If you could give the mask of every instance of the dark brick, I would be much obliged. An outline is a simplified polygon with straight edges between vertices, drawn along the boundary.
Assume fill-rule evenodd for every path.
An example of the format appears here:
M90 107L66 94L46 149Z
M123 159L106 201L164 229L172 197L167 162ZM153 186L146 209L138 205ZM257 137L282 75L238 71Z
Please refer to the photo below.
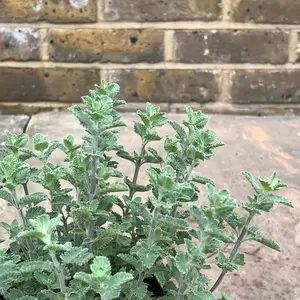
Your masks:
M249 71L240 70L233 73L232 80L232 88L231 95L233 103L254 104L267 103L265 104L290 103L300 103L300 70L280 71L257 70Z
M232 17L234 21L241 22L271 23L282 24L300 24L300 0L233 0L232 7Z
M99 71L97 70L60 69L51 69L33 68L29 69L13 68L5 68L0 68L0 89L1 93L0 97L0 101L23 102L48 101L81 101L81 96L87 94L89 89L99 82Z
M121 21L119 20L128 21L166 21L189 20L194 20L211 21L216 20L219 18L221 7L221 0L195 0L191 1L183 0L164 0L160 1L154 0L104 0L104 19L107 21Z
M177 44L176 61L192 63L261 63L282 64L288 62L288 41L289 37L287 33L282 31L248 30L202 30L200 31L179 31L175 33L175 40Z
M164 57L163 45L164 41L164 32L159 30L111 29L104 29L98 30L86 29L72 30L54 29L49 32L48 38L50 59L56 61L81 62L92 62L96 61L103 62L126 63L147 62L155 63L163 61Z
M22 22L45 21L43 20L54 23L84 23L95 22L97 19L97 7L96 0L2 0L0 3L0 21L11 22Z
M215 72L209 72L194 70L113 70L108 72L109 80L120 84L122 96L126 101L139 102L137 101L166 102L180 102L184 103L189 102L203 102L216 101L219 96L219 73Z
M39 31L35 29L25 28L0 28L0 61L9 60L23 61L32 60L40 60Z

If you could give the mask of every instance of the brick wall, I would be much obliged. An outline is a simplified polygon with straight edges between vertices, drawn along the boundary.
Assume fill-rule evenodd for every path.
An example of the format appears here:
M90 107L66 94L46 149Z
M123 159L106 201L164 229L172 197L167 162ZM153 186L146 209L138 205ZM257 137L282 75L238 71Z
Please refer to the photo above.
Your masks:
M99 84L101 78L117 82L121 85L123 98L129 102L127 109L135 110L144 106L143 102L150 101L160 103L164 110L178 112L183 110L183 102L207 112L272 114L277 113L300 113L300 0L0 0L0 111L31 112L52 108L62 108L78 101L95 84Z

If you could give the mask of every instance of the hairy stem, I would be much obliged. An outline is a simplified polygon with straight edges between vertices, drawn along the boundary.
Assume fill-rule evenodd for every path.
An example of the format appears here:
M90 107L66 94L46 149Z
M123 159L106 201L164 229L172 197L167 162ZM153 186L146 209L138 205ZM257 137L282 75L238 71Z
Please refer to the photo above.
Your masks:
M184 182L188 181L191 174L195 166L195 160L193 160L192 164L191 164L189 169L186 175L183 179L182 182ZM176 213L178 206L179 205L174 205L171 212L171 216L174 217Z
M59 282L60 290L62 292L64 292L66 288L65 281L64 273L63 272L63 268L59 262L58 261L56 255L54 251L50 251L49 254L51 258L54 265L56 275Z
M235 259L239 249L247 232L248 227L254 215L255 214L250 213L244 225L242 230L239 235L232 250L230 254L230 262L233 262ZM212 292L214 292L220 284L227 273L227 271L223 270L218 278L210 290Z
M140 169L141 168L142 158L144 156L145 152L146 143L142 143L141 150L140 149L139 159L136 163L135 165L135 169L133 178L132 182L134 187L136 185ZM133 221L131 227L132 247L135 243L135 217L133 214ZM135 192L133 189L131 189L129 195L130 198L132 199ZM128 215L129 211L129 207L127 206L125 211L124 214L124 215Z
M185 176L183 181L188 181L191 174L195 166L195 160L193 160L192 164L191 164L189 169L186 175L187 176Z
M93 150L93 155L91 163L91 170L90 185L89 198L89 202L91 202L94 200L95 194L97 187L97 165L98 161L97 157L95 157L98 147L98 141L97 137L93 137L93 144L92 142ZM89 241L89 248L91 252L92 246L92 241L94 238L94 221L89 221L88 224L87 229L87 233Z
M159 208L155 207L151 223L151 227L149 235L147 241L148 245L150 245L154 242L155 238L155 234L157 222L158 217L159 213Z
M156 229L157 221L159 214L160 209L156 207L155 207L152 218L150 232L147 239L147 243L148 245L152 245L155 240L155 233ZM142 272L140 274L139 272L138 282L139 284L144 280L145 274L146 273Z

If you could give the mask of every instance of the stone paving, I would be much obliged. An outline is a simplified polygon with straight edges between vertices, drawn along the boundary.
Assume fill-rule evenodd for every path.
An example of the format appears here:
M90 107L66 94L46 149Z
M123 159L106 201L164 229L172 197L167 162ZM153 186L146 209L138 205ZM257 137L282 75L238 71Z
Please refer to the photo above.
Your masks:
M217 150L217 155L210 161L203 163L198 170L202 175L212 178L216 183L218 188L228 188L236 199L243 200L251 193L251 189L241 175L241 171L248 170L256 175L269 176L275 169L284 182L288 183L289 188L281 193L293 202L295 209L280 206L276 207L269 216L264 215L255 219L256 223L261 226L263 232L266 236L274 238L282 247L281 253L262 247L258 244L248 244L243 246L248 255L246 257L247 264L238 273L234 273L226 277L220 289L239 300L271 299L276 300L300 300L300 201L300 145L300 118L294 117L256 117L216 115L212 115L208 128L215 130L220 140L225 142L226 146ZM47 134L50 140L61 140L69 134L74 135L77 141L85 134L73 116L67 112L51 112L34 115L27 125L28 117L24 116L6 116L0 115L0 145L3 140L3 130L12 130L16 132L23 132L26 126L26 132L31 136L37 132ZM133 133L132 124L136 118L134 114L124 114L124 119L130 126L122 131L120 135L120 142L130 152L140 149L140 138ZM15 217L14 209L6 207L1 201L0 206L0 221L7 221ZM125 162L120 165L120 171L130 175L133 171L130 163ZM54 155L53 162L62 163L64 158L58 150ZM174 133L168 126L159 131L165 135ZM179 122L184 115L173 115L168 115ZM211 275L215 278L218 274L219 270L212 270ZM147 178L144 172L139 180L146 182ZM159 151L163 149L162 144L159 144ZM32 186L30 191L34 191L37 187ZM1 230L0 238L5 238Z

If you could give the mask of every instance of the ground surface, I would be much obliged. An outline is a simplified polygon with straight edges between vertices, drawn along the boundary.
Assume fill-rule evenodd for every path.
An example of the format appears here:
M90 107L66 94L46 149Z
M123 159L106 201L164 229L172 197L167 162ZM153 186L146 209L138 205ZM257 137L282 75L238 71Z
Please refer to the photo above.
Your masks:
M277 300L300 300L300 176L300 118L288 117L275 117L263 118L239 116L221 116L213 115L208 127L216 131L220 140L226 143L225 147L218 149L216 157L200 166L199 173L213 179L216 183L218 188L228 188L236 199L243 200L251 193L251 189L240 174L242 170L248 170L256 175L267 176L275 169L279 175L290 187L281 193L293 202L295 208L276 207L271 215L258 217L255 222L260 225L266 236L273 237L282 247L281 253L262 247L258 244L252 244L244 245L244 249L248 254L246 258L247 264L237 273L228 275L219 288L238 300L264 300L268 299ZM26 129L27 133L31 136L38 131L48 135L50 140L61 140L69 134L74 135L78 141L84 133L74 117L65 112L50 112L36 115L32 117ZM130 126L128 129L123 130L120 136L121 142L129 152L140 149L140 139L132 132L132 122L135 117L131 114L125 114L124 118ZM27 122L27 117L0 116L0 144L3 140L2 132L7 129L22 132ZM0 221L11 220L15 215L13 210L0 203ZM132 171L132 166L124 162L120 167L121 171L130 175ZM56 162L63 162L63 156L58 151L52 159ZM172 130L167 127L161 131L165 134L172 134ZM182 119L183 115L169 115L178 121ZM210 273L215 279L219 273L219 270L214 270ZM141 181L147 181L147 176L141 176ZM0 232L0 238L6 237ZM37 187L31 187L32 192Z

